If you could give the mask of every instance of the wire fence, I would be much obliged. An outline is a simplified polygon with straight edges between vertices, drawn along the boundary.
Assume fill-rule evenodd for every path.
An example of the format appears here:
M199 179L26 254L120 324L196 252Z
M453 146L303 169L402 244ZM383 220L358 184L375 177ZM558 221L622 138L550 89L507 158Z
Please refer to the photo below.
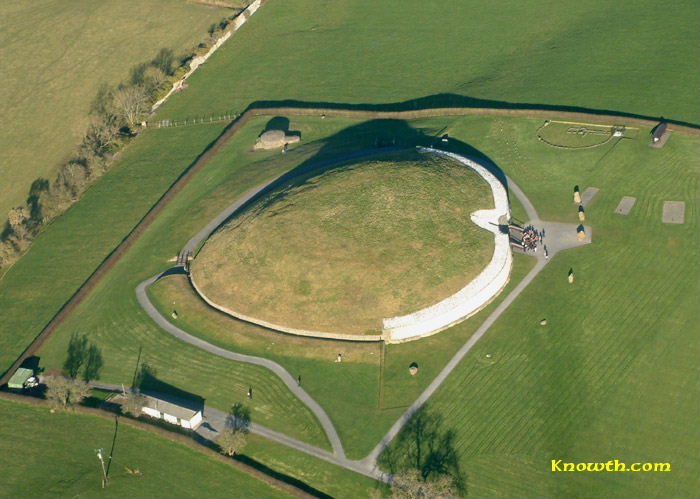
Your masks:
M234 112L225 112L227 113L213 114L174 120L168 120L148 121L145 125L149 128L165 128L187 126L233 121L241 115Z

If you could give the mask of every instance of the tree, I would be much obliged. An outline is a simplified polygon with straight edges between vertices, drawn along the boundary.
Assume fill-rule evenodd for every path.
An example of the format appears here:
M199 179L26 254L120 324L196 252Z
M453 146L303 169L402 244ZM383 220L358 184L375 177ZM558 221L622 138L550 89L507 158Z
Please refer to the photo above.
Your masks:
M140 86L129 86L120 88L114 92L113 99L113 104L115 113L127 126L131 127L135 124L140 121L141 117L148 111L148 99L145 90Z
M223 454L230 456L240 453L247 443L247 436L248 432L244 430L238 430L234 428L226 428L216 442L219 446Z
M44 382L47 386L46 397L54 408L59 408L66 409L78 404L86 397L90 394L90 388L88 384L81 380L66 378L62 376L52 376L44 377Z
M154 66L150 66L145 69L143 76L143 86L147 89L149 93L153 93L161 87L166 80L167 76L159 67Z
M85 189L89 181L90 174L86 160L83 158L79 159L75 159L63 164L59 169L57 176L52 189L52 194L56 197L58 202L77 199Z
M84 155L85 153L103 157L113 150L117 142L118 127L116 117L110 114L100 114L91 118L86 131L81 148Z
M163 73L167 75L171 75L174 73L175 65L175 58L174 54L172 50L168 48L162 48L153 60L152 63L153 66L159 68Z
M122 402L121 408L122 412L132 415L133 417L137 417L142 413L142 409L145 405L146 401L146 397L140 393L138 389L132 389L125 393L124 398L124 402Z
M8 221L10 229L20 238L25 238L27 235L27 231L26 224L30 217L30 210L26 207L17 207L12 209L11 209L8 215Z
M456 490L453 478L448 475L438 475L435 479L428 481L424 480L419 470L412 469L395 474L391 486L392 493L390 498L395 499L445 499L454 497Z
M231 456L241 452L247 443L247 437L249 432L250 422L250 409L240 403L236 403L232 407L226 422L226 428L217 442L223 454Z

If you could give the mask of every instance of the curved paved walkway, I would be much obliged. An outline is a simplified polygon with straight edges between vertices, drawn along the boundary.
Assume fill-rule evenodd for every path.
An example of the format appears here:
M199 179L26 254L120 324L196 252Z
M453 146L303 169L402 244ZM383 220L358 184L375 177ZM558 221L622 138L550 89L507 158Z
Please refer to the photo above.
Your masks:
M388 483L391 477L378 469L378 458L409 420L427 401L444 382L460 362L547 264L550 260L540 251L532 256L537 257L537 263L521 282L517 285L455 354L431 383L395 423L370 453L363 460L351 460L346 457L338 434L331 420L321 407L296 381L282 366L268 359L238 353L215 346L176 327L160 314L147 296L147 288L161 277L174 273L172 268L143 282L136 287L137 299L148 315L166 332L192 345L219 356L232 360L266 367L275 373L287 386L316 416L324 429L333 449L332 453L295 439L258 424L251 424L251 431L282 444L345 468ZM516 183L507 177L508 187L523 205L532 225L539 229L546 228L546 244L553 245L548 254L552 256L558 251L589 243L591 229L587 227L587 241L579 242L575 236L576 225L541 221L534 206ZM185 250L195 250L227 217L271 183L250 190L245 195L230 206L186 244ZM227 413L205 406L205 422L210 424L199 428L198 433L205 438L214 440L219 432L225 428ZM317 163L316 168L323 165Z
M164 274L159 274L144 281L137 286L136 293L138 302L151 319L163 330L189 344L218 356L232 360L262 366L274 372L285 384L314 414L318 419L324 430L331 444L334 454L339 457L345 457L341 441L329 417L317 402L302 388L298 384L296 379L283 367L272 360L238 353L218 347L186 332L172 324L159 313L148 297L146 289Z

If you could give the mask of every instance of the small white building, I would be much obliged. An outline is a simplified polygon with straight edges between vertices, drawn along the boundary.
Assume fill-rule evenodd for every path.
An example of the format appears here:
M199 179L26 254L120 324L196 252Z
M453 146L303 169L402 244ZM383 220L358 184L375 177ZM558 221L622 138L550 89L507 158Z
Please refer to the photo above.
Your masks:
M142 408L142 413L154 418L161 419L167 422L190 429L195 429L202 423L202 413L201 408L197 407L195 403L190 403L186 401L170 401L148 395L144 395L144 405Z

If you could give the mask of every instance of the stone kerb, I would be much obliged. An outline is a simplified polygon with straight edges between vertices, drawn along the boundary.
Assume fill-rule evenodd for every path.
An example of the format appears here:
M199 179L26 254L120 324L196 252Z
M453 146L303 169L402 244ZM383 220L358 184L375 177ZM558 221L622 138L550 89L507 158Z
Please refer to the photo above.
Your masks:
M493 193L495 209L480 210L471 214L472 221L481 227L494 233L495 247L492 259L484 270L466 286L453 295L433 305L407 315L383 319L385 336L389 342L401 342L434 334L450 326L467 318L480 310L499 294L508 282L512 265L512 257L508 234L501 233L499 226L499 218L504 215L509 219L510 215L507 192L504 185L490 172L483 166L460 155L430 148L418 148L422 152L438 154L449 157L476 171L489 183Z

